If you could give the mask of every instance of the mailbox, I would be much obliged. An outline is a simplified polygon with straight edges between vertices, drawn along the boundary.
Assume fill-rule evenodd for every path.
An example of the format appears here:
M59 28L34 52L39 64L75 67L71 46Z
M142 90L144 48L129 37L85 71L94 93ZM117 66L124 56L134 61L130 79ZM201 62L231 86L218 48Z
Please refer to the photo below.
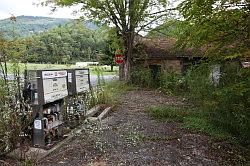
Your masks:
M57 136L61 136L62 134L63 119L61 111L62 109L63 101L62 99L68 96L67 77L67 70L25 70L25 85L23 94L24 98L30 105L33 109L34 120L33 125L33 144L42 147L46 145L50 145L52 140Z
M89 69L85 68L83 69L69 69L67 70L68 74L68 94L70 95L74 95L78 94L83 93L89 90L90 86L90 80Z
M29 70L25 71L25 84L24 97L28 100L30 104L35 105L42 105L56 101L65 97L68 96L67 81L67 71L65 70Z
M63 99L69 95L81 94L89 90L90 86L90 80L89 69L64 69L60 70L25 70L25 84L24 91L23 95L25 100L33 107L34 120L33 125L33 144L40 146L50 145L52 141L57 136L61 136L62 131L62 127L64 123L63 119L62 114L63 105L65 104ZM71 104L70 109L78 110L77 115L84 112L84 105L80 99L79 100L74 98L73 102Z

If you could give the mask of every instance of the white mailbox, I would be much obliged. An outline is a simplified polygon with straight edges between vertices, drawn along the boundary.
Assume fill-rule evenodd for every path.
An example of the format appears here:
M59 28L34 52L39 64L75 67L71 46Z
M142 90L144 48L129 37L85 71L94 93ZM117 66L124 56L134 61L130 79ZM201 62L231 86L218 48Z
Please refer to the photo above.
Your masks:
M83 69L69 69L67 70L68 74L68 91L69 95L73 95L81 93L83 93L89 90L90 86L90 80L89 69L85 68Z
M53 102L57 100L62 99L67 96L68 96L67 79L67 71L65 70L27 70L25 76L25 90L27 93L26 97L27 96L32 104L37 105L42 105Z

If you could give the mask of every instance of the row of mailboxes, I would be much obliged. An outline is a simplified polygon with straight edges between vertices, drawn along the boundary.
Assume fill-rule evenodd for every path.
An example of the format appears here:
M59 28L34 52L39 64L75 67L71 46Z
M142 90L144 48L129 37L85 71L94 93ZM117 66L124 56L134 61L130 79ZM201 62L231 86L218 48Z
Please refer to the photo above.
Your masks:
M90 80L89 69L68 69L66 70L29 70L25 71L25 84L24 97L30 104L35 105L42 105L56 101L64 98L69 95L75 95L84 92L88 90L90 86Z
M63 70L29 70L25 71L25 84L24 91L23 95L25 100L32 106L34 111L33 136L33 145L43 146L50 143L53 137L62 135L62 124L64 123L61 111L63 107L63 98L68 96L72 96L83 93L89 90L90 86L90 80L89 69L67 69Z

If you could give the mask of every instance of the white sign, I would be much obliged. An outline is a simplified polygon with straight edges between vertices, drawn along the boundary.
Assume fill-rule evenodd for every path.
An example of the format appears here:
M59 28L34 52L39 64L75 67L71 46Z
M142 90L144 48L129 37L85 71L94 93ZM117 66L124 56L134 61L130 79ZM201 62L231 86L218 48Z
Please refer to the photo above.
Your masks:
M42 78L44 79L57 78L62 77L66 77L67 75L67 71L66 70L63 70L59 71L42 71Z
M34 123L34 128L37 129L42 129L42 121L40 120L35 120Z
M68 95L67 84L67 71L43 71L42 73L43 79L43 83L44 99L45 103L47 103L52 102L65 97Z
M68 73L68 82L72 83L72 73Z
M88 70L86 69L84 70L77 70L76 69L75 74L80 76L83 75L87 75L88 74Z
M221 75L220 66L218 65L215 65L211 66L210 74L210 78L211 82L215 85L218 85L219 83L219 82Z
M80 76L81 71L80 73L79 70L76 70L76 89L77 93L85 91L89 89L89 84L88 75L86 75L87 74L86 72L89 72L86 70L82 70L81 69L82 73L84 72L86 73L84 76L84 74L81 74Z

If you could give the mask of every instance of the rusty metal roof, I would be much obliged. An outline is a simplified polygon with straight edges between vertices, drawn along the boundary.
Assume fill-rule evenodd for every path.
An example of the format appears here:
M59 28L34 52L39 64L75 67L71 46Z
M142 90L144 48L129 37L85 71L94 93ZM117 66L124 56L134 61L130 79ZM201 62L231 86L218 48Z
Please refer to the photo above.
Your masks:
M190 58L195 57L200 57L195 55L194 56L192 49L186 49L185 51L181 51L176 49L175 48L176 39L170 38L151 38L139 37L138 39L137 37L136 45L140 44L144 46L143 47L148 56L149 59L162 59L175 58L186 57Z

